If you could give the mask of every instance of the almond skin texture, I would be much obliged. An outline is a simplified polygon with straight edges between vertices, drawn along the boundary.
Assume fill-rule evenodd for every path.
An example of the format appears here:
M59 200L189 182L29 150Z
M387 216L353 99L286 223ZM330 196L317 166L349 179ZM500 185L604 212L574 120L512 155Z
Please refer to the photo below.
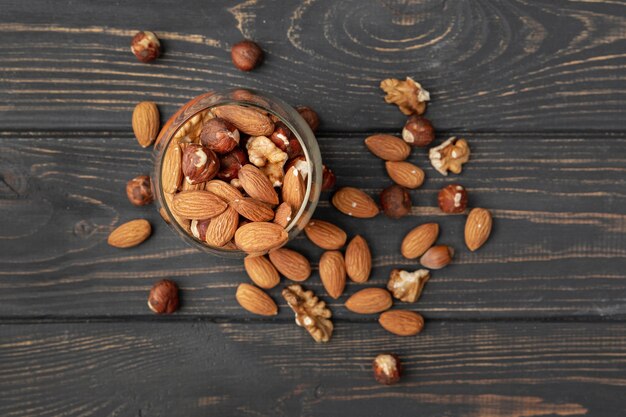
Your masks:
M469 250L474 251L480 248L488 239L491 233L492 225L492 218L491 214L488 210L480 208L475 208L471 210L466 221L465 230L465 241Z
M345 260L346 272L349 278L354 282L363 283L367 281L370 275L372 262L370 249L365 239L361 236L357 234L348 245L345 252Z
M284 177L282 191L282 195L283 201L288 203L291 207L293 213L297 213L299 210L305 197L306 187L304 180L299 170L293 165L287 172Z
M223 181L219 180L211 180L205 184L205 190L210 192L216 195L222 199L226 202L230 202L235 199L239 198L243 198L242 193L235 187Z
M175 214L183 218L201 220L212 218L224 212L228 206L222 199L209 192L200 190L196 191L191 190L189 191L183 191L175 195L172 200L172 204L170 208Z
M404 310L390 310L381 314L379 318L379 323L383 328L391 333L401 336L412 336L421 332L424 325L424 320L421 315L412 311Z
M331 250L337 250L344 246L347 239L347 234L339 227L331 223L321 220L311 219L304 230L306 235L310 241L322 249Z
M251 280L258 286L264 289L271 289L280 283L280 277L277 270L265 256L249 256L244 259L244 266L247 273Z
M160 120L159 110L154 102L145 101L137 104L133 112L132 119L132 128L137 140L141 146L145 148L151 145L155 140L159 132Z
M425 175L423 170L411 163L403 161L396 162L388 161L385 164L386 170L390 178L397 184L410 189L415 189L420 187L424 181Z
M147 239L151 234L151 225L146 219L136 219L123 224L112 231L108 238L108 245L118 248L130 248L138 245Z
M163 186L163 190L167 193L172 193L176 192L181 183L182 178L183 176L181 167L182 165L182 151L179 145L172 142L169 145L165 153L163 161L161 176Z
M343 255L338 251L327 251L322 256L319 263L319 270L321 281L329 296L335 299L340 297L344 290L346 282L346 273Z
M262 290L250 284L243 283L238 286L236 293L236 299L241 306L248 311L254 314L266 316L271 316L276 315L278 309L276 303Z
M293 250L285 248L279 248L269 252L269 258L271 262L282 275L291 280L299 282L307 280L311 273L311 269L310 262L301 254Z
M255 166L251 164L246 164L239 170L239 179L243 188L249 196L266 203L273 205L277 205L279 202L278 194L274 188L272 183L265 174Z
M373 199L368 195L359 189L352 187L343 187L334 194L332 198L332 203L338 210L347 215L359 218L371 218L376 216L379 212L379 208Z
M427 223L416 227L407 234L403 240L401 246L401 252L404 257L408 259L414 259L421 256L434 244L438 237L439 233L439 225L436 223Z
M292 211L291 207L288 203L284 202L277 207L275 214L273 222L285 228L289 224L292 219Z
M373 135L365 139L365 146L376 156L387 161L403 161L409 156L411 149L410 145L400 138L386 134L379 134Z
M250 197L245 197L233 200L229 203L238 213L247 219L256 222L271 221L274 217L274 212L268 205Z
M391 295L387 290L380 288L368 288L361 290L354 294L346 301L345 305L347 309L355 313L362 314L373 314L382 312L387 310L391 307L393 303Z
M272 134L274 130L274 124L268 115L263 114L258 111L251 108L234 105L225 105L223 106L215 107L212 111L215 116L224 119L232 124L240 131L253 136L268 136Z
M446 266L451 262L454 255L454 251L451 247L444 245L439 245L432 247L425 252L420 259L420 263L425 267L431 269L440 269Z
M222 247L232 240L237 229L239 217L237 212L231 207L227 207L226 210L217 216L211 219L207 227L205 241L210 245L218 247Z
M274 223L264 222L250 222L238 228L235 234L235 243L238 248L248 253L264 253L272 249L282 246L288 239L288 235L284 228Z

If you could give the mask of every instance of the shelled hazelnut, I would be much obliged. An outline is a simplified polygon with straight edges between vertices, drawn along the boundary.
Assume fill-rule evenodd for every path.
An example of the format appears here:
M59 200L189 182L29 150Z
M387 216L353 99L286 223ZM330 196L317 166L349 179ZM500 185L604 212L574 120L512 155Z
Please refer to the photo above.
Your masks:
M451 184L441 189L438 195L438 203L441 210L445 213L453 214L456 213L462 213L466 210L468 202L468 194L464 187L458 184Z
M182 158L182 170L186 181L190 184L196 184L208 181L214 177L219 170L220 164L217 155L212 151L206 147L198 144L188 144L185 148Z
M138 60L145 63L151 62L159 57L161 53L161 44L155 33L148 31L140 31L134 35L131 41L131 50Z
M380 199L382 210L387 216L393 219L398 219L405 216L410 213L412 205L410 196L405 188L395 184L388 187L381 192Z
M126 188L127 197L132 204L136 206L142 206L150 204L153 200L153 196L150 177L145 175L140 175L128 181Z
M429 120L422 116L412 114L406 122L402 131L402 139L411 145L419 147L427 147L435 138L435 132L432 124Z
M399 382L401 377L403 368L400 359L397 355L389 353L384 353L376 356L376 357L373 361L372 365L376 381L384 385L391 385Z
M250 71L254 69L263 61L264 55L263 51L258 44L250 40L243 40L233 45L231 49L231 56L234 66L242 71Z
M154 312L158 314L170 314L174 312L178 309L179 303L178 287L175 282L168 280L161 280L154 284L149 294L148 303L149 308Z

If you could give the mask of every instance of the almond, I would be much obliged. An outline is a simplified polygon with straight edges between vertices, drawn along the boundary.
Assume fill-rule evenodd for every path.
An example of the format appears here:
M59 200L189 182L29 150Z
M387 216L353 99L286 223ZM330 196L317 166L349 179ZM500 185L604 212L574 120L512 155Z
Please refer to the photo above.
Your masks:
M365 239L361 236L357 234L348 245L345 252L345 263L347 275L352 281L360 283L366 282L369 278L371 270L372 259L369 247Z
M205 184L205 190L210 192L216 195L222 199L226 202L230 202L235 199L239 198L243 198L242 193L235 187L223 181L219 180L211 180Z
M403 139L387 134L376 134L365 139L365 145L373 154L382 159L388 161L401 161L406 159L410 155L411 147Z
M173 193L177 191L183 176L181 168L182 158L182 151L179 145L173 142L171 142L165 152L161 168L161 176L163 191L166 193Z
M436 223L426 223L412 229L404 238L401 245L401 252L404 257L408 259L414 259L419 257L422 255L434 244L438 237L439 233L439 225Z
M268 316L276 315L278 309L276 304L270 297L270 296L260 289L250 284L243 283L238 286L236 293L236 299L241 306L248 311L254 314Z
M359 189L352 187L343 187L334 194L332 198L332 203L338 210L347 215L359 218L368 218L375 217L379 212L379 208L371 197Z
M488 239L490 235L492 227L492 218L491 214L488 210L481 208L473 208L470 212L466 221L465 228L465 241L467 246L470 251L474 251L480 248Z
M185 230L188 234L192 234L190 226L191 220L183 218L177 215L171 208L173 204L173 201L175 194L169 193L164 193L164 197L167 207L170 208L170 213L173 218L177 224Z
M284 177L282 189L282 195L283 201L290 204L293 213L297 213L299 210L304 200L306 189L305 182L299 170L293 165L287 172Z
M279 284L280 278L277 270L265 256L247 256L244 260L244 266L247 273L251 280L258 286L265 289L270 289Z
M147 239L151 234L151 225L146 219L136 219L123 224L112 231L108 238L108 245L118 248L129 248L138 245Z
M274 211L266 204L250 197L243 197L231 201L229 204L242 216L254 222L263 222L272 220L274 217Z
M145 148L151 145L155 140L159 132L160 120L159 110L154 102L145 101L136 105L132 115L132 128L137 140L141 146Z
M292 211L291 207L288 203L284 202L278 206L275 212L274 223L278 224L283 227L286 228L292 219Z
M330 297L337 299L343 293L346 282L346 273L343 255L338 251L327 251L322 256L319 263L319 274L324 287Z
M311 271L310 262L301 254L293 250L285 248L279 248L269 252L269 258L272 263L281 274L292 281L304 281L309 278Z
M422 331L424 324L424 320L422 316L416 312L405 310L390 310L381 314L379 318L379 324L386 330L394 334L401 336L410 336L418 334Z
M431 269L440 269L446 266L451 262L454 255L454 249L448 246L444 245L439 245L432 247L425 252L420 259L420 263L425 267Z
M344 246L347 239L346 232L337 226L327 221L312 219L305 227L304 231L309 240L320 248L328 250L337 250Z
M362 314L370 314L379 313L387 310L391 307L393 303L391 295L387 290L380 288L366 288L355 293L346 301L345 305L347 309L355 313Z
M264 222L250 222L238 228L235 234L235 242L238 248L249 253L263 253L281 246L288 241L288 235L284 228L274 223Z
M425 176L424 171L420 168L411 163L403 161L396 162L388 161L385 164L386 170L390 178L397 184L410 189L415 189L419 187L423 184Z
M239 130L244 133L254 136L268 136L272 134L274 130L274 124L270 117L252 108L235 105L223 105L212 109L214 115L226 120L231 123Z
M248 195L261 201L273 205L275 205L279 203L278 195L275 190L272 183L264 173L252 164L246 164L239 170L239 179L242 186Z
M173 196L171 210L177 215L183 218L201 220L212 218L224 212L228 205L221 199L212 193L205 191L183 191Z
M239 216L237 212L231 207L227 207L222 213L211 219L207 227L206 232L205 241L210 245L218 247L221 247L227 244L233 237L237 229Z

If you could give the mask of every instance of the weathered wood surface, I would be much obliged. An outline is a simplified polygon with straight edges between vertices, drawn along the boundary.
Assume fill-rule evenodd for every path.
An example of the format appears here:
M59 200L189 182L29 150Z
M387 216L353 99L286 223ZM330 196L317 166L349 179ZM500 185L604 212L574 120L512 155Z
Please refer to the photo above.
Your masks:
M411 216L395 222L381 215L371 221L348 218L329 205L329 194L324 194L316 216L342 225L352 235L360 233L370 241L374 257L374 268L371 285L384 286L393 267L417 268L416 262L405 260L399 253L400 240L412 226L428 221L439 221L442 228L440 240L458 249L454 264L434 273L417 308L430 318L583 317L623 318L626 312L624 270L626 263L626 137L622 135L586 135L476 134L469 136L473 156L461 176L444 178L430 168L424 151L413 151L411 159L426 170L427 180L422 188L412 193L415 206ZM138 208L129 205L124 192L125 182L137 174L150 172L151 152L138 148L131 134L78 133L57 135L9 134L0 138L0 158L4 180L0 203L0 317L69 316L125 316L150 314L144 302L148 289L157 278L174 278L184 289L185 305L179 314L218 317L250 317L236 303L233 296L237 284L248 280L240 261L209 257L187 246L164 224L154 207ZM364 135L320 136L319 142L326 161L337 173L339 185L361 186L373 195L389 184L382 162L370 154L362 143ZM437 189L456 181L468 187L471 205L491 208L495 216L494 236L483 249L473 254L463 247L464 216L443 216L436 205ZM138 217L148 217L154 226L154 235L148 242L131 250L113 249L106 244L107 235L117 223ZM321 252L302 235L292 245L308 254L316 267ZM342 307L344 299L329 301L337 317L355 318ZM305 285L323 294L317 270ZM361 288L360 284L349 284L347 295ZM279 319L291 317L289 309L283 307ZM285 307L277 287L271 294Z
M360 131L385 128L396 129L404 118L393 106L384 106L378 84L383 78L414 75L434 94L430 115L439 129L540 131L545 130L624 130L626 126L625 52L626 10L625 2L515 1L423 1L407 0L381 1L230 1L144 2L63 2L4 0L0 16L0 117L3 129L128 129L130 111L137 101L153 99L170 115L183 102L209 89L231 86L247 86L276 94L293 103L309 104L320 111L326 131ZM247 35L264 45L268 57L264 66L251 74L240 73L230 63L229 46ZM128 50L130 36L139 28L157 31L164 41L165 57L152 65L139 64Z
M4 416L265 416L393 416L400 415L480 417L621 416L626 409L623 393L626 382L626 330L622 324L598 323L433 323L418 337L401 338L389 336L374 324L356 326L341 322L330 345L317 345L295 325L262 325L247 323L110 323L106 325L71 323L0 326L0 414ZM404 383L389 388L376 384L371 375L371 359L381 351L395 351L403 357L408 370Z

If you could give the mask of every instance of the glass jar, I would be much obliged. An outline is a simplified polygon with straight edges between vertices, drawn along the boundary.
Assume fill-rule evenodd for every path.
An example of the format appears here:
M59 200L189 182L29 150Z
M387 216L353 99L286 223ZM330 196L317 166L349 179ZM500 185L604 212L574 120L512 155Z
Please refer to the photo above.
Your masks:
M202 117L208 109L224 105L237 105L256 108L277 118L289 128L300 144L307 162L309 171L306 180L306 191L303 203L285 228L290 241L302 231L312 216L320 196L322 181L322 160L315 136L307 123L294 108L279 98L263 93L241 89L232 89L223 91L208 92L193 99L183 106L164 125L154 147L154 170L152 178L158 208L164 217L168 217L170 227L188 244L207 253L224 257L243 258L246 254L232 245L228 248L212 247L195 238L185 227L177 222L167 202L166 194L163 189L161 178L165 153L172 141L179 141L183 137L190 125L202 123Z

